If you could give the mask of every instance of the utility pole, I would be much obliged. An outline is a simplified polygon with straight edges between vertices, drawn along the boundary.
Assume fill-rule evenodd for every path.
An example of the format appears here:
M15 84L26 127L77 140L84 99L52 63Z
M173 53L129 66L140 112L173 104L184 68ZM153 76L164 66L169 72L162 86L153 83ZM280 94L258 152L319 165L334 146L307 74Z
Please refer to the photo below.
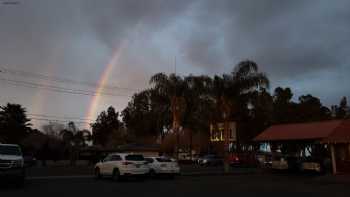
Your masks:
M173 131L175 132L176 136L176 147L175 145L176 158L179 159L179 145L180 137L179 132L180 122L179 117L180 119L180 110L179 101L177 96L173 96L173 97L171 101L172 110L173 118Z
M221 99L221 106L223 114L222 113L223 118L224 130L224 171L227 172L229 171L229 163L228 159L229 155L229 140L230 136L229 131L229 116L231 111L231 107L227 101L223 96Z
M176 57L175 55L174 60L174 72L176 77L177 67L177 65L176 62L177 64L176 59L177 61Z
M179 129L180 125L179 118L180 108L177 93L177 85L175 80L174 96L171 100L171 104L173 113L173 129L176 135L176 143L175 147L176 157L177 161L179 158L179 146L180 142ZM176 56L175 55L174 60L174 74L176 78L176 58Z

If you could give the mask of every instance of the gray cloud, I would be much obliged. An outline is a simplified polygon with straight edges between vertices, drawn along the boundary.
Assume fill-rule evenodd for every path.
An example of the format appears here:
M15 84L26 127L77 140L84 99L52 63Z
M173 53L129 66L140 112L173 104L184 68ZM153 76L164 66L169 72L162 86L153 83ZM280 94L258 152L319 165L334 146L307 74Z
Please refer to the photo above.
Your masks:
M342 95L350 96L350 91L346 85L350 83L349 73L350 29L350 2L346 0L336 0L331 2L326 0L314 1L297 0L291 1L269 0L216 0L179 0L175 1L159 0L106 0L102 1L90 0L20 0L18 5L0 5L0 65L22 70L56 75L79 80L97 82L114 52L125 40L129 45L123 49L122 56L113 70L109 83L139 89L148 85L149 76L157 72L171 72L173 68L173 57L177 55L179 72L183 74L193 73L208 74L229 72L238 61L249 58L256 61L271 79L273 86L283 85L295 87L297 94L313 92L328 104L337 102ZM67 101L67 95L57 96L57 94L38 91L48 98L41 107L42 113L70 113L74 116L83 116L91 98L69 97L69 105L73 106L77 104L77 109L64 107ZM9 94L1 98L1 102L23 102L30 109L32 101L20 99L21 92L1 84L0 88ZM107 105L115 105L122 109L128 99L104 99L99 107L100 111ZM57 106L50 105L54 100ZM27 95L31 91L22 91Z
M333 68L350 63L346 55L349 50L350 37L348 36L350 32L350 13L348 9L350 2L346 1L335 1L331 3L327 1L276 1L272 0L254 1L223 1L206 1L194 9L196 18L194 20L201 32L192 34L193 40L184 44L184 48L188 51L204 51L205 56L210 56L211 53L211 47L220 42L224 39L225 40L219 53L221 57L211 56L216 58L216 62L220 65L222 62L218 59L227 59L239 61L241 59L250 58L256 61L270 74L282 78L326 68ZM206 58L198 58L195 53L191 58L200 62ZM198 43L208 43L207 46L198 45ZM231 66L236 62L225 62ZM210 65L213 65L213 60L209 58ZM214 34L213 29L218 29ZM205 63L199 65L208 66Z

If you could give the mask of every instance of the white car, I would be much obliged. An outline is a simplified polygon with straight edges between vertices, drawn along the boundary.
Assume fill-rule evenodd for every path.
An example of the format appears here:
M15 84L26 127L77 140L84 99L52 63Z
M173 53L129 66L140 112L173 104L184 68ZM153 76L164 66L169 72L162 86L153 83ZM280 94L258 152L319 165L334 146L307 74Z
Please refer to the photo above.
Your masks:
M301 170L304 171L311 171L319 173L323 173L324 171L323 167L321 163L325 163L323 162L322 161L322 160L310 157L306 157L301 163Z
M0 144L0 179L5 178L5 180L9 179L14 178L19 182L17 183L24 184L25 174L24 160L23 158L21 149L19 145L11 144Z
M121 177L130 176L137 176L144 177L149 174L150 169L147 164L147 163L144 158L143 155L137 154L115 153L111 154L110 154L104 159L100 162L96 164L94 169L95 177L98 178L104 177L106 176L111 177L115 180L119 180Z
M154 176L164 174L162 175L167 175L174 176L180 174L180 168L176 160L170 159L172 158L160 157L149 157L145 158L148 163L150 170L150 176Z
M302 171L314 171L320 173L321 173L321 164L317 162L303 162L301 166Z

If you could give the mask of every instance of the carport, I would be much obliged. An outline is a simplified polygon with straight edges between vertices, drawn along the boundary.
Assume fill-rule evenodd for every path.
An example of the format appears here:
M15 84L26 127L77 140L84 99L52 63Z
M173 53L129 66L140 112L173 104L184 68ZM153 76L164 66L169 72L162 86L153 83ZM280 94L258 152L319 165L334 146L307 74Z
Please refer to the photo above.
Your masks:
M330 152L332 164L332 170L334 174L339 172L343 172L350 173L350 119L345 120L335 120L318 122L290 124L274 125L268 128L253 140L260 142L277 143L303 143L316 144L327 145L328 149Z

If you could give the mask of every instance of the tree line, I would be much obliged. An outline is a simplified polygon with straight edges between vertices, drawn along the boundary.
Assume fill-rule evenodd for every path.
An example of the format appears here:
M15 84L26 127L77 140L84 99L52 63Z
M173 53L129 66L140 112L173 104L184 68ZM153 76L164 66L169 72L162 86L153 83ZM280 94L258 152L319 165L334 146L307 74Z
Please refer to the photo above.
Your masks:
M194 76L195 75L182 76L171 74L158 73L152 76L149 81L150 87L134 94L124 110L117 112L112 106L99 114L95 122L91 124L91 131L78 129L72 121L66 125L58 124L48 124L43 126L41 131L31 128L30 120L26 114L26 110L19 104L8 104L0 107L0 142L7 143L20 143L29 150L43 157L52 150L52 155L61 155L61 157L74 157L76 150L91 144L101 147L114 148L121 144L134 143L154 143L157 139L161 141L168 135L172 133L173 119L172 112L175 110L172 101L175 97L177 101L176 109L180 113L179 120L182 129L190 132L189 137L199 134L203 136L209 136L209 128L211 123L223 122L224 118L237 122L237 137L240 144L250 143L251 139L268 127L273 124L295 123L348 118L349 112L346 97L342 98L339 105L334 105L329 108L323 105L318 97L308 94L300 96L297 100L293 100L293 91L287 87L278 87L271 92L269 90L270 81L265 73L261 72L255 62L248 60L239 63L227 74L210 76L206 75ZM230 109L225 111L224 106ZM192 138L189 145L191 146Z

